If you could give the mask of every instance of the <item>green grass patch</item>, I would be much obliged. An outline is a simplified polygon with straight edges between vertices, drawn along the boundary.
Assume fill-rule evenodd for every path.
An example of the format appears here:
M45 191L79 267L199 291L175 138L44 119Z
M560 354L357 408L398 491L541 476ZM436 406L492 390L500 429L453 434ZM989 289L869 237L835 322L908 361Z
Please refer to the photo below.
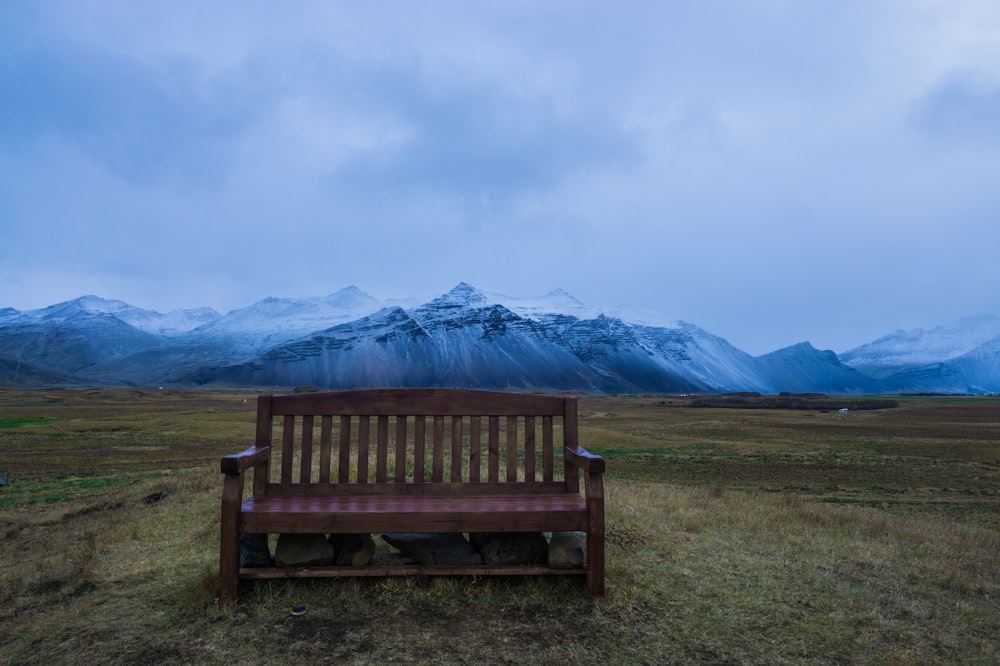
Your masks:
M27 477L15 480L7 485L0 494L0 508L14 508L18 506L85 500L91 498L108 496L109 492L140 485L143 481L159 479L170 476L169 472L135 474L124 471L111 475L95 475L64 477Z
M18 418L0 418L0 429L7 429L38 425L48 425L56 422L56 419L44 418L33 418L22 417Z

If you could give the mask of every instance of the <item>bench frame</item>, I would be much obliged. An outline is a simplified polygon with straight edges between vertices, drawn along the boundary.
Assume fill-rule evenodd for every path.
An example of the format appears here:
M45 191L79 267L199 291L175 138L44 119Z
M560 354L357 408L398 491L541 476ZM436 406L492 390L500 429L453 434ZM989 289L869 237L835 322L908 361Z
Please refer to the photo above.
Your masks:
M451 389L372 389L258 397L255 446L222 458L223 487L221 513L220 570L220 603L235 603L240 579L361 576L417 576L422 585L434 575L584 575L590 598L604 597L604 460L579 446L576 398ZM567 569L536 565L460 565L392 564L363 566L281 567L239 567L239 535L243 533L360 533L525 532L585 531L587 538L585 565ZM245 496L248 471L253 470L252 494Z

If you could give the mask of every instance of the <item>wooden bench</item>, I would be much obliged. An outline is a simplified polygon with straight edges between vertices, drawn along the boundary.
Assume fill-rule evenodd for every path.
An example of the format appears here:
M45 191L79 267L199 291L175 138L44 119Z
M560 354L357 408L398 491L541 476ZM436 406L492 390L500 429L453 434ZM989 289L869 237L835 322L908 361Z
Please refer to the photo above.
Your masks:
M220 601L226 605L236 601L240 579L412 575L424 582L434 575L506 575L573 574L585 577L590 598L604 596L604 552L603 459L579 447L576 398L446 389L376 389L258 397L256 443L251 449L222 458L223 487L221 517L220 568ZM585 563L577 568L553 568L546 565L438 565L399 563L301 568L240 566L239 534L336 534L547 532L580 530L586 533ZM245 476L253 469L252 492L246 497Z

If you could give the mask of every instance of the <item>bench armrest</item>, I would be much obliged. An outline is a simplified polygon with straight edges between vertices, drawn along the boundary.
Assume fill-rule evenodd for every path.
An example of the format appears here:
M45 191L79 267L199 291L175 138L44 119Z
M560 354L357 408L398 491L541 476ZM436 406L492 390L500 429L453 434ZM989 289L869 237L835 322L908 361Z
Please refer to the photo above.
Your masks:
M221 472L228 475L240 475L248 469L262 463L267 461L270 453L270 446L263 447L251 447L237 454L232 454L224 456L221 460Z
M574 449L570 448L565 448L565 459L584 471L586 474L602 474L605 470L605 465L604 458L598 455L590 453L585 449L579 447Z

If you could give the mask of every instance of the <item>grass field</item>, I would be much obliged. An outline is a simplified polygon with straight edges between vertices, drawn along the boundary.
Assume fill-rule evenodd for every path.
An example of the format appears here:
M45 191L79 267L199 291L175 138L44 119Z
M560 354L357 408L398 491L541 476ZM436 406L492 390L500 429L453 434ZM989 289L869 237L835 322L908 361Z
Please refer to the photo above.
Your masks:
M898 398L895 409L862 410L694 408L690 398L654 396L584 398L580 410L582 441L607 459L608 599L588 603L581 583L572 579L436 579L427 591L408 579L262 581L246 585L235 609L216 606L220 456L242 450L253 440L255 396L247 392L94 390L90 391L0 391L0 474L9 470L12 481L0 489L0 664L456 663L637 664L994 664L1000 657L1000 398ZM309 606L305 616L291 617L288 610L299 603Z

